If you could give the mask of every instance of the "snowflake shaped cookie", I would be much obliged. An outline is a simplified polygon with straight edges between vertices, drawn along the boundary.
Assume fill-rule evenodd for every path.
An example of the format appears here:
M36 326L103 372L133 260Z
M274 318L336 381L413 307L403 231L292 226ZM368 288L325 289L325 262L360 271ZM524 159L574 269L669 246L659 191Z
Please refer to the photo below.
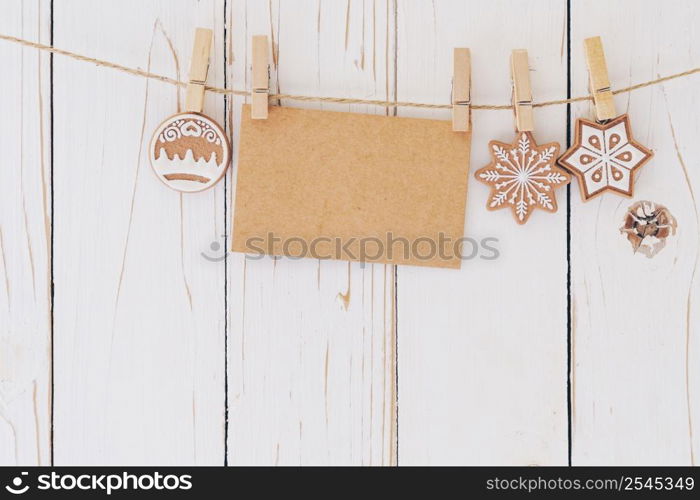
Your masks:
M628 116L622 115L607 123L601 124L582 119L577 119L575 144L559 159L559 164L578 177L582 198L586 201L608 190L630 197L633 193L634 171L643 165L653 156L653 152L635 141L632 137Z
M518 224L525 224L536 207L554 213L557 207L554 190L570 182L570 176L555 164L559 148L557 142L538 146L530 132L519 132L513 145L491 140L489 147L493 162L474 173L477 179L491 186L491 191L487 207L490 211L510 206Z

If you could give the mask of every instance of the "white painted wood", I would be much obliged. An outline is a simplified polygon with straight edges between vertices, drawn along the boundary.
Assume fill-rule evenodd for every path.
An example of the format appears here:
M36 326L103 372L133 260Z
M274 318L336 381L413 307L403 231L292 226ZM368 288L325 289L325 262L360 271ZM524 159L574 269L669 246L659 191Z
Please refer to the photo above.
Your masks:
M698 298L697 260L700 249L697 198L700 191L700 143L698 76L694 76L615 97L618 113L628 112L636 139L654 150L656 155L637 177L633 200L607 194L584 205L572 188L572 232L573 362L572 383L573 405L573 463L577 465L598 464L628 465L697 464L700 453L700 391L700 345L698 334ZM577 96L586 92L587 78L582 39L601 35L613 89L697 66L700 59L700 36L696 28L700 10L697 2L676 0L664 3L626 0L602 4L593 1L572 2L572 90ZM652 258L632 254L632 247L618 231L627 208L636 200L650 200L667 206L678 221L678 233L659 254ZM591 105L585 104L572 107L572 118L593 116Z
M224 197L223 184L200 194L182 195L165 188L148 165L147 145L154 128L183 104L183 96L172 86L59 57L54 65L55 327L55 464L222 464L224 460L224 263L207 261L202 255L224 232ZM181 1L64 2L54 4L54 41L57 47L186 80L195 26L215 29L209 83L223 85L223 1ZM223 97L207 94L204 111L217 120L223 120Z
M50 333L50 250L51 218L49 114L50 98L49 56L3 42L0 46L3 76L0 80L0 148L3 157L0 168L0 465L48 465L50 461ZM0 27L2 33L48 43L50 31L49 1L27 2L13 0L2 4Z
M234 171L212 191L183 196L164 188L149 168L146 149L152 130L183 103L184 93L171 86L57 56L54 60L54 177L51 185L49 56L0 41L0 59L6 71L0 82L2 167L0 171L0 464L49 464L51 457L51 402L50 225L54 220L54 452L56 464L223 464L340 464L542 464L567 463L566 199L561 192L556 216L537 211L525 227L517 227L508 211L486 212L487 187L470 177L466 230L471 238L498 237L499 260L467 260L460 271L401 267L396 275L392 266L244 258L233 253L222 261L231 214ZM633 201L609 194L583 204L575 182L571 188L572 350L572 460L574 464L692 464L700 454L698 282L700 163L697 75L615 98L618 110L629 112L637 140L654 149L657 157L640 172ZM453 46L471 47L474 103L506 103L510 97L509 53L514 48L529 49L534 100L558 99L566 94L566 3L561 1L429 1L353 0L343 2L188 1L53 2L55 46L185 80L195 26L215 29L209 83L240 89L250 87L250 36L267 33L274 43L271 89L280 92L449 103ZM602 2L571 2L572 93L579 96L588 90L582 38L602 35L613 88L698 66L700 53L696 21L700 8L691 1L618 0ZM642 198L667 205L679 222L678 235L653 259L634 254L619 230L627 206ZM50 2L3 2L0 33L49 42ZM472 172L488 162L487 141L512 139L515 122L511 111L473 111ZM535 109L535 136L540 142L565 141L566 108ZM284 102L288 105L371 113L396 112L367 106ZM228 100L227 122L236 156L240 98ZM208 94L204 111L224 124L224 98ZM450 118L450 111L398 109L398 115ZM572 106L572 117L593 115L590 103ZM228 359L228 395L223 380ZM226 444L225 399L229 406Z
M229 464L394 464L396 453L395 396L394 272L392 266L349 264L345 262L279 259L247 260L239 254L229 255L229 443ZM393 3L381 1L323 2L271 2L269 9L265 2L234 2L226 21L233 36L231 80L234 88L247 87L250 80L250 39L253 34L267 34L274 45L271 69L271 92L380 98L392 97L393 53ZM363 106L282 103L288 105L380 114L386 110Z
M491 261L478 258L464 262L460 271L400 267L398 275L399 389L399 464L567 464L566 346L566 196L562 189L557 196L560 207L558 214L536 213L524 227L517 226L508 210L489 212L485 209L488 188L471 177L469 184L465 235L477 239L496 237L500 258ZM474 103L509 103L511 93L509 57L512 49L525 47L529 52L534 100L556 99L566 94L566 2L495 1L400 2L398 13L398 100L449 103L452 47L460 46L472 48L472 98ZM512 111L474 111L471 163L471 173L489 162L487 143L493 139L512 141L515 123ZM565 107L534 109L535 137L540 143L565 140ZM449 111L401 110L400 115L449 118ZM479 255L488 257L492 252L481 250Z

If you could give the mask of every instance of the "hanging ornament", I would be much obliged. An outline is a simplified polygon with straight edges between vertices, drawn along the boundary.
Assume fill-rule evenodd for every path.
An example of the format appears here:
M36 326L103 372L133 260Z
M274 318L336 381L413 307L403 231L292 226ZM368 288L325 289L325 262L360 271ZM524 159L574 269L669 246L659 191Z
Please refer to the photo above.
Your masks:
M230 160L230 146L224 129L212 119L201 113L203 107L205 87L208 69L212 35L211 30L198 28L195 34L195 40L185 103L186 112L176 114L168 118L158 127L153 135L149 149L150 160L155 174L169 187L180 192L196 192L204 190L214 185L223 177Z
M632 134L628 115L616 116L613 95L611 90L600 36L584 40L592 90L595 104L597 122L581 119L576 119L574 143L559 160L559 164L577 177L582 198L585 202L607 190L629 197L633 196L634 177L635 171L642 166L653 156L653 152L634 140Z
M555 164L559 151L559 143L536 144L532 132L534 126L527 51L523 50L514 50L511 59L513 90L517 134L512 144L492 140L489 144L489 151L493 161L475 173L476 178L491 187L487 209L492 210L510 207L518 224L525 224L534 210L538 208L550 212L557 212L555 189L570 183L571 177Z

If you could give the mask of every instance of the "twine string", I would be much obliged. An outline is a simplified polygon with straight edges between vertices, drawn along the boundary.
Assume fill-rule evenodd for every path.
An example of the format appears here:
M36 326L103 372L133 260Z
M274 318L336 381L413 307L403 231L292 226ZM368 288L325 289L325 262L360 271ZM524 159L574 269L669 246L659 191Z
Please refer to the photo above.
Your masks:
M7 35L0 34L0 39L27 47L67 57L76 60L94 64L98 66L105 67L133 75L147 78L182 87L186 87L188 83L168 77L136 68L132 68L108 61L93 58L55 47ZM324 102L350 104L366 104L387 107L409 107L431 109L452 109L452 104L435 104L395 101L319 96L310 96L287 94L269 94L269 99L276 100L282 99L311 102ZM681 72L665 76L612 91L614 95L625 93L659 84L668 81L700 73L700 66ZM594 100L592 95L533 103L533 107L542 107L588 101ZM217 94L243 96L250 96L250 91L207 86L206 90ZM513 108L512 104L505 105L473 104L471 109L494 110L508 110Z

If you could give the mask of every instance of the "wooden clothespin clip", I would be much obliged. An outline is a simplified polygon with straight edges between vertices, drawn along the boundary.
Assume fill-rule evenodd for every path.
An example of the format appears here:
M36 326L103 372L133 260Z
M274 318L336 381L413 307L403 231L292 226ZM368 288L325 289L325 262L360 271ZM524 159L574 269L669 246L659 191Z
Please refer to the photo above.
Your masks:
M209 58L212 40L212 30L203 28L196 28L192 56L190 64L189 82L186 89L185 107L185 111L201 113L203 109L205 89L209 64Z
M471 62L470 49L466 48L454 48L453 53L453 71L452 94L452 129L456 132L465 132L470 131L471 125Z
M255 35L252 40L252 90L251 94L252 102L251 119L268 119L268 113L269 78L268 55L268 37L264 35Z
M600 122L617 117L607 69L601 38L599 36L585 39L584 44L586 60L589 73L590 90L593 95L596 113L596 118Z
M515 110L516 122L516 130L520 132L533 131L534 129L532 92L529 71L529 67L527 50L522 49L512 50L511 61L511 69L513 84L513 102Z

